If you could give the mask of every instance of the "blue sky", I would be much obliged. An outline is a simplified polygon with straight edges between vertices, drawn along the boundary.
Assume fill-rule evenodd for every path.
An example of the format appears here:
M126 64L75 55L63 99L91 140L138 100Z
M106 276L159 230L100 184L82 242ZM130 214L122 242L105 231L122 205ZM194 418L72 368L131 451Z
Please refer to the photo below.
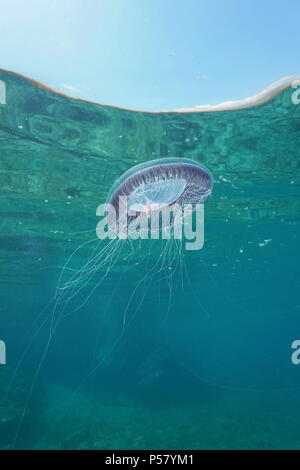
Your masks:
M215 104L224 101L244 98L255 93L281 77L300 73L299 33L300 29L300 0L276 0L0 0L1 32L1 42L0 67L11 69L37 79L54 88L72 95L123 107L152 110L173 109L202 104Z

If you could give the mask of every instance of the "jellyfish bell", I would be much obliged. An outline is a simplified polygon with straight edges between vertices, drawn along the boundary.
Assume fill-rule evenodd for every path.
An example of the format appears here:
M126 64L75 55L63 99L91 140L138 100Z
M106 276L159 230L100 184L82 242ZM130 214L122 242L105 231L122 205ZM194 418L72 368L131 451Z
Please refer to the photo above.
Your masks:
M115 182L110 191L107 200L107 204L110 209L108 213L108 227L116 235L124 236L124 232L132 226L136 227L138 218L140 227L147 233L150 229L150 217L157 217L159 212L166 212L171 209L172 218L165 225L160 221L157 229L163 229L175 223L174 210L189 205L193 211L197 205L204 203L208 195L212 192L213 182L212 175L204 166L193 160L184 158L164 158L136 165L127 171Z

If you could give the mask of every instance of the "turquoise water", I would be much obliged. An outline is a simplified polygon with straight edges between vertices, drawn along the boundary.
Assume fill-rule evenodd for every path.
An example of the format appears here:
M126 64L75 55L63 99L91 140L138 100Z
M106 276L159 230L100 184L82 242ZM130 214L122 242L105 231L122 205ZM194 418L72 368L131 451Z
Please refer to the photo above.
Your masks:
M59 95L15 74L0 70L0 79L6 83L6 105L0 105L0 178L1 186L0 279L0 337L7 345L7 365L0 365L0 448L52 449L300 449L300 367L291 363L291 343L300 337L299 314L299 214L300 106L291 102L292 89L286 89L264 105L242 110L205 113L146 113L123 110L75 100ZM111 186L122 173L136 164L165 157L191 158L206 166L213 174L215 182L213 193L205 202L205 242L202 250L183 254L186 271L182 272L173 260L171 274L164 270L148 274L164 246L155 242L129 253L124 248L99 287L96 282L107 272L105 263L70 302L49 343L50 320L57 321L59 310L52 316L45 307L54 294L62 268L72 253L81 245L68 266L77 270L89 259L96 242L85 243L95 237L97 206L105 201ZM124 311L129 318L124 332ZM65 271L66 280L73 271Z

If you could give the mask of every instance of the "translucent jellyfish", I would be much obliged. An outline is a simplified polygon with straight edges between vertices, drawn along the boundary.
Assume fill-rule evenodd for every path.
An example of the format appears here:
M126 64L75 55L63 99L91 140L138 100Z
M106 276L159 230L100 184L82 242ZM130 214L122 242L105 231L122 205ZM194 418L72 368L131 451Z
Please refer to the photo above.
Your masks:
M97 226L96 237L83 243L71 254L61 271L54 295L36 321L31 339L15 369L11 384L38 334L46 328L47 340L36 369L32 386L24 410L20 426L28 405L32 391L56 330L62 320L85 306L95 292L110 275L115 274L115 269L121 266L123 271L118 274L123 277L138 264L142 274L134 286L129 286L130 294L124 307L121 332L116 338L106 356L110 354L123 336L141 308L147 291L153 283L166 285L169 291L169 301L162 320L166 321L174 295L174 273L180 271L176 278L182 281L185 270L183 258L183 238L173 236L178 214L172 209L187 206L189 211L181 213L181 222L196 210L198 206L202 206L213 187L213 179L209 171L202 165L190 159L180 158L164 158L137 165L124 173L113 185L108 195L106 203L98 207L96 214L103 217ZM73 263L79 252L92 245L91 253L83 265L78 268ZM109 303L105 308L99 307L99 315L107 315ZM105 358L103 357L91 371L89 375L101 366ZM151 224L154 218L158 222L153 233ZM159 234L163 235L158 241Z
M127 198L127 203L126 210L136 212L136 214L126 218L126 224L129 226L133 219L144 213L148 218L154 213L162 210L175 204L182 206L190 204L194 209L197 204L203 204L207 196L211 193L213 184L212 177L208 170L201 165L191 159L177 158L165 158L144 163L135 166L126 172L115 182L110 191L108 198L108 203L113 206L116 212L116 221L123 219L120 203L120 197ZM111 220L109 225L114 226Z
M61 273L54 299L54 310L52 310L51 331L55 329L61 318L83 307L95 291L122 260L125 272L137 264L144 264L144 275L134 287L131 299L124 310L123 324L125 325L128 313L136 293L142 292L141 286L145 281L149 287L152 280L159 283L161 278L170 279L177 268L182 265L183 242L182 233L183 219L195 211L198 206L202 206L208 195L212 192L213 182L212 176L206 168L193 160L181 158L165 158L137 165L126 172L114 183L108 195L106 203L99 206L96 215L103 216L96 229L98 239L88 260L83 266L75 270L71 265L71 261L81 247L96 240L86 242L71 255ZM163 243L158 243L159 234ZM176 224L177 230L171 230ZM181 208L187 208L186 212Z

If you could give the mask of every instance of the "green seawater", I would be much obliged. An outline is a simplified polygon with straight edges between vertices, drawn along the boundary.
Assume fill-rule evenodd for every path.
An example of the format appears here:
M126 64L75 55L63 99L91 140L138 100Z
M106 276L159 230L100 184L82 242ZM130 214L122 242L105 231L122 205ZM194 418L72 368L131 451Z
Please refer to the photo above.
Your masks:
M242 110L196 113L147 113L130 111L79 101L59 95L13 73L0 70L0 78L6 85L6 104L0 104L0 339L6 342L7 365L0 365L0 448L43 449L300 449L300 367L291 363L292 342L300 338L299 266L300 160L300 106L292 103L293 89L286 89L264 105ZM110 187L123 172L139 163L166 157L191 158L205 165L212 172L215 182L213 192L205 204L205 242L202 250L184 253L186 274L176 269L173 276L165 278L159 272L140 283L146 273L142 253L137 249L133 256L120 256L98 288L96 279L106 271L104 265L63 315L49 342L49 331L58 318L44 308L53 296L62 268L75 250L70 269L78 269L90 258L95 242L85 243L95 237L97 206L105 201ZM160 248L152 242L148 260L155 260ZM129 304L129 326L123 331L124 312Z

